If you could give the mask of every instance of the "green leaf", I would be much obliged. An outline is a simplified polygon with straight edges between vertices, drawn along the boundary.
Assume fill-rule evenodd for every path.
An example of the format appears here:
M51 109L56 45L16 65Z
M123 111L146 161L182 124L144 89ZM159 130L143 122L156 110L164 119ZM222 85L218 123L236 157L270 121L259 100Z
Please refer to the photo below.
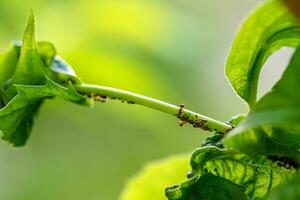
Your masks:
M279 82L272 88L272 90L263 97L252 110L247 118L238 126L229 133L225 139L225 144L230 147L238 148L242 152L252 155L274 155L287 157L291 158L300 163L300 123L300 109L299 105L300 101L300 80L299 76L300 72L300 48L298 48L292 58L290 63Z
M24 145L28 138L32 128L34 116L36 115L37 111L44 99L53 97L58 96L68 101L75 102L81 104L90 104L88 99L77 93L72 87L66 88L54 82L48 78L46 78L46 85L37 86L35 85L17 85L17 94L4 108L0 109L0 129L3 134L3 139L8 141L15 146L20 146Z
M69 87L65 87L60 85L49 78L45 76L46 83L45 85L35 86L37 85L30 86L32 85L16 85L16 87L18 91L18 93L24 93L29 101L36 101L40 99L41 98L49 98L53 97L58 96L64 99L64 100L74 102L83 105L89 105L91 104L90 99L78 94L71 84L69 84Z
M30 14L24 33L20 51L17 61L17 64L14 66L10 66L8 65L3 68L7 69L11 69L10 73L7 75L9 79L1 85L1 98L5 106L17 93L16 89L14 84L23 84L36 85L40 85L45 83L46 68L43 63L39 54L36 40L35 29L35 21L33 11L31 10ZM15 44L16 48L21 45L16 42ZM12 60L16 61L14 56ZM16 64L11 62L10 64Z
M22 45L19 60L13 76L13 83L16 84L27 84L34 85L41 84L45 83L45 76L46 74L45 67L42 62L41 58L39 54L36 40L35 29L35 21L33 11L31 11L30 14L25 30L23 37Z
M181 181L185 179L185 173L189 168L189 155L178 155L155 161L153 161L144 166L142 170L137 174L128 180L120 196L120 200L167 200L164 194L164 190L166 186L172 184L172 183Z
M252 107L256 102L257 90L257 86L260 72L263 65L269 56L277 50L284 46L291 47L297 47L300 42L300 29L296 21L290 13L288 9L284 6L280 0L270 0L260 6L254 13L249 16L242 26L234 41L226 65L226 74L235 91L243 99Z
M292 181L286 182L288 183L283 184L276 188L274 190L266 200L284 200L282 199L291 200L299 200L300 198L300 174L299 174L293 178Z
M56 82L65 83L68 81L70 81L77 84L81 83L75 72L72 67L68 64L61 58L57 55L57 52L54 45L51 43L47 41L39 41L41 42L37 42L38 50L39 55L42 62L46 71L47 76L52 77L50 78L56 81ZM22 42L18 41L16 41L13 46L14 49L16 49L16 55L18 55L14 57L14 64L16 63L19 58L20 50L21 52ZM12 71L12 73L14 73L15 66ZM3 66L7 66L5 65L3 64Z
M81 83L72 68L56 55L56 50L53 44L48 42L37 42L35 32L35 21L33 11L31 11L24 33L22 42L15 42L9 51L4 54L0 54L0 84L1 88L0 93L0 129L3 134L3 138L16 146L24 145L31 131L34 117L36 114L44 99L58 96L66 100L82 104L90 104L87 98L77 93L71 84L79 84Z
M202 147L209 146L215 146L220 148L224 148L224 145L222 140L224 135L221 133L215 132L217 133L215 133L211 136L206 138L202 145Z
M181 186L176 185L170 188L166 189L166 194L169 200L217 200L215 199L222 200L248 200L244 192L244 187L236 184L230 181L220 177L214 175L210 173L205 174L198 179L195 179L195 181L189 185Z
M38 42L38 51L41 59L43 63L47 68L47 75L57 82L62 84L66 84L69 80L70 81L74 84L79 84L82 82L81 81L76 74L72 67L67 63L62 58L58 56L55 48L53 44L49 42L45 41L40 41L42 42Z
M234 184L241 186L245 189L245 194L251 199L259 199L263 198L275 187L281 183L289 180L296 170L292 168L287 169L287 168L277 165L280 163L265 159L261 159L256 161L251 159L246 155L238 152L234 150L222 149L215 147L204 147L196 150L192 155L191 162L192 171L188 175L189 179L178 186L173 186L166 190L167 192L167 196L171 199L178 199L186 197L188 194L191 200L191 196L196 195L196 191L192 189L196 187L199 193L202 188L195 186L200 183L196 181L204 175L210 173L214 175L230 181ZM218 194L211 194L207 191L214 192L213 190L206 190L206 196L216 195ZM236 195L232 193L228 195Z
M8 101L3 93L5 93L5 88L3 88L3 85L9 84L8 83L13 75L14 72L16 67L19 55L19 50L17 46L13 45L11 45L8 51L4 53L5 52L1 52L0 55L0 99L0 108L2 108L7 102Z
M7 52L1 52L0 55L0 85L2 85L8 81L13 75L18 61L19 55L19 48L14 44L12 44L8 50Z
M55 47L52 43L45 41L40 41L42 42L38 42L38 51L41 59L43 63L47 68L51 68L51 67L53 63L54 57L55 57L57 53Z

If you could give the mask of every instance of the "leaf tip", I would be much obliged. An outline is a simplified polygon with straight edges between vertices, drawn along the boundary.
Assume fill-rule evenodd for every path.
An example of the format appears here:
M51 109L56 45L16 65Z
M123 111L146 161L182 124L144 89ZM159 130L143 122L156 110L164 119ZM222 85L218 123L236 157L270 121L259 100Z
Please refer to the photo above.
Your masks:
M35 15L33 7L31 7L29 13L29 21L33 21L34 23L35 19Z
M31 8L29 14L29 15L25 29L24 35L23 38L23 44L27 42L25 41L30 41L35 43L35 16L33 8Z

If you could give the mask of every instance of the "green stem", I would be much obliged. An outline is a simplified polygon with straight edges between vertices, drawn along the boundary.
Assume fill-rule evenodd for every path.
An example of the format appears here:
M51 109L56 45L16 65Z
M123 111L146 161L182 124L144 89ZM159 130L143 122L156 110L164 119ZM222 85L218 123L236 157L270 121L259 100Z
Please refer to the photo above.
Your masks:
M186 109L182 106L178 106L174 105L152 98L141 95L127 91L109 87L101 86L86 84L75 86L75 88L79 93L84 94L90 96L114 99L120 99L118 100L129 102L127 103L137 104L167 113L171 115L175 116L181 120L182 122L186 122L193 125L194 127L199 128L210 131L216 131L220 132L225 133L232 129L232 126L227 124L210 118L194 112Z

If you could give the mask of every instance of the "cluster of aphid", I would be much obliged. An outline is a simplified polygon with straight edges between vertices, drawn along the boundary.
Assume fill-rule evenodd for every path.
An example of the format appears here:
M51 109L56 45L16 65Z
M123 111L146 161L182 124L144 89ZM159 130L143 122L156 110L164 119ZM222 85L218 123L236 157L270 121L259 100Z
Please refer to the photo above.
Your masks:
M177 116L177 117L180 121L179 120L179 125L182 126L186 124L186 123L190 124L195 128L200 128L204 130L211 131L211 132L216 131L208 127L207 124L208 121L204 119L199 118L197 115L193 115L188 113L184 113L184 104L180 104L179 109Z
M90 93L86 95L87 97L92 99L98 102L102 102L103 103L107 102L108 98L107 96L96 94L94 93Z
M293 168L298 169L300 166L298 165L300 164L295 161L289 158L285 157L275 156L269 155L268 158L269 159L274 162L280 167L285 167L283 168L289 169Z

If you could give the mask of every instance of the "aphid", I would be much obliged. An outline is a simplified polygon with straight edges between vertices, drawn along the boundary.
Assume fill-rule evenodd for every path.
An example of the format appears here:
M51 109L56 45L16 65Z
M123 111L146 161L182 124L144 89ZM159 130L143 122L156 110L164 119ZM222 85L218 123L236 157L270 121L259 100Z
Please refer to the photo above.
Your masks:
M94 95L93 99L96 101L104 103L107 102L107 98L108 100L107 96L99 95Z
M186 106L182 103L178 106L180 107L178 112L178 116L180 116L183 112L184 106ZM185 126L183 125L187 122L182 119L180 119L179 124L180 127Z
M179 121L179 125L180 127L184 126L186 122L182 120Z
M132 101L127 101L128 104L136 104Z
M95 94L93 93L88 93L87 96L89 98L93 98Z
M179 115L181 115L183 112L183 110L185 106L182 102L179 107L180 107L178 114Z
M268 158L269 159L276 163L279 167L285 167L287 169L296 168L296 170L299 166L299 164L295 161L291 159L286 157L282 157L269 155Z

